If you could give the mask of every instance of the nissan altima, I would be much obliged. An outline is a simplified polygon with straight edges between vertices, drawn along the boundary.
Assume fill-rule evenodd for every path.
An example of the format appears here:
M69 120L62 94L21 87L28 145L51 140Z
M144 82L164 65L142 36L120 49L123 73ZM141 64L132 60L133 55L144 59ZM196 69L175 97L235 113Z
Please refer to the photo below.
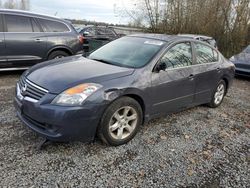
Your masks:
M16 94L14 102L18 116L23 123L46 139L53 141L68 141L77 140L85 142L91 141L98 137L107 144L115 146L127 143L135 136L141 125L154 118L198 105L205 104L213 108L219 106L231 85L235 69L234 65L224 57L218 50L206 43L181 36L173 36L157 34L139 34L124 37L114 41L98 49L85 58L81 55L48 61L34 66L23 73L16 87Z

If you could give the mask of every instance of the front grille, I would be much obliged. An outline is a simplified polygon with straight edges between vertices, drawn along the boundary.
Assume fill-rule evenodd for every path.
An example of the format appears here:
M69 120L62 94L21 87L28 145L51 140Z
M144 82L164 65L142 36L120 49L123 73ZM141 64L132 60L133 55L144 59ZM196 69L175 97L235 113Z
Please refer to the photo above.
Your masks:
M49 92L47 90L42 88L31 82L24 77L22 76L19 81L19 85L21 93L23 97L29 97L36 100L39 100L47 93Z

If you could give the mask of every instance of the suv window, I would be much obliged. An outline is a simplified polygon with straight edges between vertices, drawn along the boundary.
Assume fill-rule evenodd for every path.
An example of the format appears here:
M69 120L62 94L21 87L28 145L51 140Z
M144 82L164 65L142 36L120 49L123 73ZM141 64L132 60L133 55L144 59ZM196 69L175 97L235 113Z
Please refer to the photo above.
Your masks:
M12 15L5 15L5 19L8 33L9 32L33 32L33 31L30 18L29 17Z
M198 64L202 64L206 63L217 62L218 60L218 53L213 49L206 45L202 44L195 43L197 44L195 44L196 54L196 60Z
M168 50L165 54L160 61L161 63L165 63L167 68L167 69L183 67L192 65L192 52L191 43L189 42L184 42L186 43L181 43L177 44Z
M44 31L47 32L66 32L70 31L68 27L63 23L55 21L42 19L39 19L39 21L43 27Z
M2 15L0 13L0 32L3 32L3 26Z
M39 25L36 23L34 19L31 19L33 30L35 32L41 32Z

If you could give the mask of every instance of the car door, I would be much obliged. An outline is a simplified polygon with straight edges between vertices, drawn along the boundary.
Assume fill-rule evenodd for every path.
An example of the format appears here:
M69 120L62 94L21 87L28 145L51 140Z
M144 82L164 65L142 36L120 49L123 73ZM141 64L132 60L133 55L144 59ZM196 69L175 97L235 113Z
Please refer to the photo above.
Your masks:
M0 13L0 50L1 48L0 53L0 68L4 68L6 65L7 61L5 55L5 39L4 34L3 30L4 32L3 23L2 16Z
M12 66L17 67L23 67L30 66L43 60L44 60L47 54L47 37L43 33L39 25L33 18L26 16L19 15L5 14L4 17L6 29L5 35L6 51L6 56L8 61Z
M196 65L192 67L194 72L196 85L195 97L194 101L196 104L200 104L208 102L211 100L211 96L219 81L222 73L221 71L219 59L219 55L217 51L208 45L204 44L205 43L194 42L195 61Z
M156 67L160 65L164 65L164 70L160 71L154 71L152 74L152 111L155 115L157 114L168 113L178 111L186 107L190 106L193 102L194 95L195 89L195 83L193 75L192 67L193 59L192 51L192 47L190 42L181 42L169 48L166 52L160 59Z

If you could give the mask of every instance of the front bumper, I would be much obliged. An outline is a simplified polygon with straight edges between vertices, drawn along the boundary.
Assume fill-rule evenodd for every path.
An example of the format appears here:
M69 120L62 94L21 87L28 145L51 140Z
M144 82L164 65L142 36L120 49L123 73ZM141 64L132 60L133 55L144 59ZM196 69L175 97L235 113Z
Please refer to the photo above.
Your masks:
M31 101L25 99L21 100L15 96L14 105L16 109L18 117L24 124L37 133L43 137L47 138L48 140L55 141L63 142L68 141L78 141L87 142L92 141L95 137L96 131L100 118L102 114L103 106L99 105L92 105L77 107L67 107L57 106L49 104L42 104L39 102L35 103Z
M241 76L245 76L250 77L250 69L245 69L236 67L235 71L235 75Z

